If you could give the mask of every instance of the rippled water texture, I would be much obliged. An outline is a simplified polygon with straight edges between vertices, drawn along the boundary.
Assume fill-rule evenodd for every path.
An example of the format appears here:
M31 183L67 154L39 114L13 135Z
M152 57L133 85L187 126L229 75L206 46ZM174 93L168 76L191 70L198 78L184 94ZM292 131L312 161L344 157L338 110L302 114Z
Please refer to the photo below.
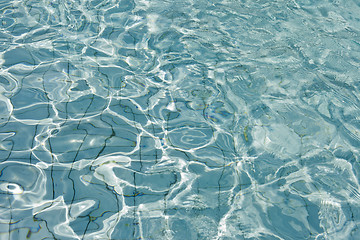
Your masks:
M354 0L223 0L0 0L0 239L180 239L359 239L360 203L360 0Z

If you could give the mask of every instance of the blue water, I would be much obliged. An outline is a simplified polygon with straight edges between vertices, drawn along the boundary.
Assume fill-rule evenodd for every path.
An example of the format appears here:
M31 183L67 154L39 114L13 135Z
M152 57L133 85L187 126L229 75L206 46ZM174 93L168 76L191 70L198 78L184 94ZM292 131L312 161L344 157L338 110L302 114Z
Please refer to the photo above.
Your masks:
M0 239L87 239L177 239L181 240L202 239L359 239L360 229L360 0L251 0L19 0L0 0Z

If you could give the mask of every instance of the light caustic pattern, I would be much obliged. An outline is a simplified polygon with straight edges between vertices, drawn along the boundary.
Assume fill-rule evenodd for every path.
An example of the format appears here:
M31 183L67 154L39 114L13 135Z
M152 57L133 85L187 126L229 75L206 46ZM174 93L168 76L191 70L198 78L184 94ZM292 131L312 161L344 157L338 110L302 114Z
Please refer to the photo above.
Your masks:
M0 0L0 7L0 225L0 239L355 239L359 236L360 204L359 167L360 127L360 17L360 2L356 0L319 1L303 0L248 1L244 0L151 1L141 0Z

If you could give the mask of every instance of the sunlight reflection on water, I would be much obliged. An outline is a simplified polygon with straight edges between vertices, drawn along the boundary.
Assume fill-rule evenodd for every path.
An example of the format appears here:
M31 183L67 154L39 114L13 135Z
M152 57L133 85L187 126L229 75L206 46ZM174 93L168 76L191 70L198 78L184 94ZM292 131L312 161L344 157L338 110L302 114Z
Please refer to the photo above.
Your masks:
M360 188L359 183L359 148L360 144L359 115L359 65L360 59L359 20L355 17L360 8L357 1L229 1L61 0L0 1L0 239L355 239L358 234Z

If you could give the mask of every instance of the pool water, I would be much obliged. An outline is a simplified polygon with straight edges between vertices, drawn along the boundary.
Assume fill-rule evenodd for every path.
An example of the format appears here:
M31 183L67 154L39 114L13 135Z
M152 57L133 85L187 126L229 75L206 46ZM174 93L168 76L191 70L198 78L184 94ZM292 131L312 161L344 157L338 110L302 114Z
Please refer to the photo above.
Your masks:
M251 0L0 0L0 239L115 239L220 239L359 239L360 229L360 0Z

